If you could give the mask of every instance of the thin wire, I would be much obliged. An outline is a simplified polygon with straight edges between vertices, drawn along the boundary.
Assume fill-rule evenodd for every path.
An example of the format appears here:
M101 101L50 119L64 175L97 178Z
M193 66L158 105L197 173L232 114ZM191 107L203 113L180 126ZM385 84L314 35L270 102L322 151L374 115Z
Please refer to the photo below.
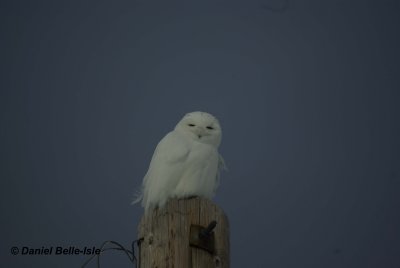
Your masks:
M132 250L127 249L119 243L118 242L109 240L102 243L99 254L95 254L88 259L81 267L82 268L86 267L87 264L93 259L97 256L97 267L100 268L100 254L108 250L115 250L124 251L124 252L135 267L137 267L138 263L137 259L135 255L135 248L134 246L137 242L139 246L139 241L141 241L141 239L137 239L139 240L134 240L132 243ZM112 247L106 248L104 247L108 244L113 244L117 246L118 247Z

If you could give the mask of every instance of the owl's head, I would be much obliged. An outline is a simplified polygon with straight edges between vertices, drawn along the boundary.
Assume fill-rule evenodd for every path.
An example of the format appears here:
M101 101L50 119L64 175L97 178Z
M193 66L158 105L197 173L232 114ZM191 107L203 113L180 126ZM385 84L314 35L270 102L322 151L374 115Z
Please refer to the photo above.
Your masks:
M222 131L219 123L217 119L212 115L208 113L202 112L193 112L185 115L177 125L175 129L195 140L199 142L209 144L217 147L220 145L222 136Z

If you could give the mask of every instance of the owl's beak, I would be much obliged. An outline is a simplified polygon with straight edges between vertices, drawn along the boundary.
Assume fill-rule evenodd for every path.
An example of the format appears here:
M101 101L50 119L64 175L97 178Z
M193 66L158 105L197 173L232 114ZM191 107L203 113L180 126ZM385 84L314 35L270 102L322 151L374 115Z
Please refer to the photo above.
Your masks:
M196 130L196 135L197 135L199 139L204 136L205 132L204 134L204 129L201 127L197 127Z

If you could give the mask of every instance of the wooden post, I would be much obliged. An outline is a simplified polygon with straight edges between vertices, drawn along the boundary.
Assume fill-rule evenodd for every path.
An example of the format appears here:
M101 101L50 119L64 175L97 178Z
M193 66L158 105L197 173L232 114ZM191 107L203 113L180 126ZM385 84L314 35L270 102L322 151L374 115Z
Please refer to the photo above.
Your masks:
M139 245L139 268L209 268L213 267L224 268L229 268L229 226L228 219L222 210L211 201L203 198L196 197L187 199L170 199L163 209L156 209L145 214L140 221L138 231L139 239L142 239ZM206 228L212 229L213 225L209 226L215 220L217 224L211 233L207 233Z

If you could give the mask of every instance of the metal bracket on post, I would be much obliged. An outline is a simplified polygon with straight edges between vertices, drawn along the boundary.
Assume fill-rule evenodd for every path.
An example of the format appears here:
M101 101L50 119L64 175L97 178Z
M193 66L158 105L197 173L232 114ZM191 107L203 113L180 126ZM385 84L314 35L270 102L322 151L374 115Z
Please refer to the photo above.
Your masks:
M217 222L216 221L212 221L206 228L202 226L196 225L191 225L190 230L190 246L192 246L200 248L205 250L214 255L215 253L215 236L213 230L216 226Z

